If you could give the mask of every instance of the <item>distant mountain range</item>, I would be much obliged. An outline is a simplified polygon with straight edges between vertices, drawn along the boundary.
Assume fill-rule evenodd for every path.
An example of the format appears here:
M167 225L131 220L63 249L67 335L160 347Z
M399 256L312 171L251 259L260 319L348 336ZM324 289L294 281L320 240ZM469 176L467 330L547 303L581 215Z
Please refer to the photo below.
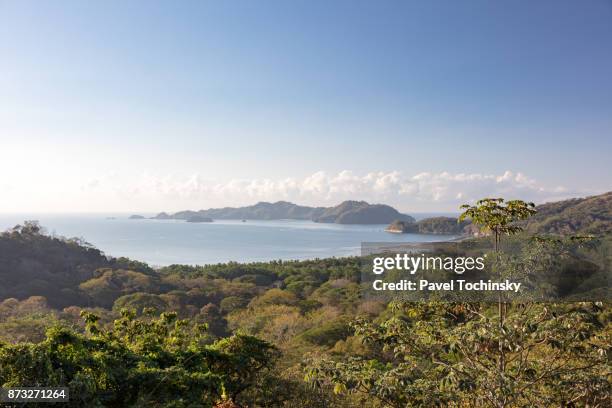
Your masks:
M401 213L392 207L382 204L370 204L364 201L345 201L335 207L314 207L302 206L284 201L279 201L274 203L262 202L250 206L234 208L233 207L217 208L195 211L182 211L172 214L163 212L156 215L153 219L170 219L189 220L195 217L201 217L213 219L262 220L278 220L282 219L303 220L309 220L322 223L355 224L387 224L395 220L400 220L408 222L414 222L415 218Z

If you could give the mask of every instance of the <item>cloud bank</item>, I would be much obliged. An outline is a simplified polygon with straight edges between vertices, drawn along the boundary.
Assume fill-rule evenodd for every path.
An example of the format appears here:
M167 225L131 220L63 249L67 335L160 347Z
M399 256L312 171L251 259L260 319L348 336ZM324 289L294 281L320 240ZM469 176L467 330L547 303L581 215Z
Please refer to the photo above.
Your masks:
M455 211L460 204L471 202L483 197L494 197L517 198L540 203L584 194L559 186L546 186L520 172L507 171L502 174L430 172L408 175L399 171L383 172L372 172L360 175L347 170L335 174L319 171L302 178L266 179L235 179L220 183L197 174L188 177L166 176L160 177L145 175L135 182L127 185L117 184L118 176L92 180L87 183L86 189L100 190L109 187L124 199L138 202L145 198L150 203L160 203L159 210L196 209L220 206L253 204L258 201L270 201L285 200L307 205L334 205L346 199L364 200L375 203L386 203L405 211ZM171 207L161 207L162 203Z

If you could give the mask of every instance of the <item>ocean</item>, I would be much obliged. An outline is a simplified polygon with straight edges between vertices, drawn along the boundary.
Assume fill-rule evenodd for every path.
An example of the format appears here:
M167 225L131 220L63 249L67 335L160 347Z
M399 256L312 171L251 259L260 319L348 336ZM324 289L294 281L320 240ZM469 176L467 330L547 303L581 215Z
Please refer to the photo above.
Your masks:
M347 225L314 223L310 221L286 220L262 221L220 220L210 223L189 223L178 220L128 220L129 214L0 214L0 230L5 230L26 220L38 220L48 234L81 238L107 254L116 257L124 256L148 263L153 266L163 266L173 264L206 264L223 263L231 261L242 262L307 259L359 255L361 242L418 242L450 240L456 236L412 234L392 234L384 231L385 225Z

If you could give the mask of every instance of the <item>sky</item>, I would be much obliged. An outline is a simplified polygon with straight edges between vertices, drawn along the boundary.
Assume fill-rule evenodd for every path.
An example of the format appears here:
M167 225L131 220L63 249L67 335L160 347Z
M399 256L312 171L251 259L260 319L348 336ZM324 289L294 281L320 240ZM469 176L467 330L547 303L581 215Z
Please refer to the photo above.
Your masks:
M611 0L571 1L313 1L56 1L0 0L0 212L152 212L252 204L258 201L286 200L309 205L332 205L349 198L390 204L404 211L454 211L459 205L488 195L542 202L612 190L612 4Z

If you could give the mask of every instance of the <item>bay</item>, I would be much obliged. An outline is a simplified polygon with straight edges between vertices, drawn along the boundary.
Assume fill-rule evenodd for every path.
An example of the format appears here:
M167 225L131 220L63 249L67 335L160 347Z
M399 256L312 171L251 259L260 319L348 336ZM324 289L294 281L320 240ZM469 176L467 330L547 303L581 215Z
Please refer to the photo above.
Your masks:
M211 223L189 223L179 220L128 219L128 214L0 214L0 230L5 230L26 220L38 220L48 234L81 238L108 254L116 257L124 256L158 266L173 264L202 264L223 263L231 261L246 262L280 260L296 260L359 255L361 242L421 242L450 240L456 236L415 234L392 234L384 231L385 225L348 225L315 223L310 221L292 220L261 221L257 220L216 220Z

